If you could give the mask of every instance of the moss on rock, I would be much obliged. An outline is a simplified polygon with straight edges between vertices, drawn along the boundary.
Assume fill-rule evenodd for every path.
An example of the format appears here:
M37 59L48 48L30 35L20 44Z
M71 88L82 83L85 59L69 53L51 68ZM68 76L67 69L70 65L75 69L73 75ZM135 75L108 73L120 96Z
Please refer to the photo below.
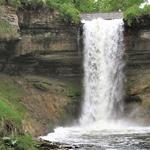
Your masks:
M6 21L2 21L1 19L0 24L0 40L6 40L7 41L17 39L19 38L19 33L18 33L16 28L9 24L10 23Z

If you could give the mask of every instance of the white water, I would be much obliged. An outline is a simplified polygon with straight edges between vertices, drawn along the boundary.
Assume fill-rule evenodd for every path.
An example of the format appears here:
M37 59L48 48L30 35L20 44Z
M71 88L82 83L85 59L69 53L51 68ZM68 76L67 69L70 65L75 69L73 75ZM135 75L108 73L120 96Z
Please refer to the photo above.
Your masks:
M150 127L139 127L138 125L130 124L125 120L119 119L119 115L123 113L123 102L122 102L124 94L123 85L123 81L124 77L123 70L124 65L123 58L124 53L123 42L123 23L122 19L108 20L99 19L94 20L90 21L84 21L84 73L85 71L84 80L84 101L81 116L79 120L79 124L75 125L71 127L60 127L55 129L53 133L48 134L48 135L40 138L45 140L63 143L72 144L83 145L90 144L96 146L103 146L106 148L117 149L123 150L123 148L130 149L132 145L134 149L139 149L135 147L136 143L139 147L141 142L143 142L143 138L137 138L137 134L143 135L148 141L149 139L146 133L150 133ZM96 148L98 150L101 148Z
M147 5L150 5L150 0L145 0L139 7L142 9Z
M123 59L124 50L123 45L123 19L105 20L101 19L97 19L92 21L86 21L84 27L84 46L85 44L84 53L84 73L85 71L84 80L84 89L85 89L83 109L80 121L81 124L93 123L97 121L108 121L117 117L116 114L123 112L123 106L122 102L124 93L123 88L123 77L124 79L123 68L124 64Z

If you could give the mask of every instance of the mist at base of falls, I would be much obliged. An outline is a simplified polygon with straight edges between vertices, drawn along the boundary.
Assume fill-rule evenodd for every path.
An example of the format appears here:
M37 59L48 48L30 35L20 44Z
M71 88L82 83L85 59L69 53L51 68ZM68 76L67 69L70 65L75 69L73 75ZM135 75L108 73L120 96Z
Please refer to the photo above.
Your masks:
M51 133L46 136L40 137L43 139L49 141L64 143L64 144L77 145L82 146L78 149L92 150L94 149L99 150L103 148L103 150L107 149L110 150L141 150L141 143L143 143L143 150L147 150L150 149L150 127L142 127L128 121L127 119L125 120L123 116L124 110L124 105L123 101L124 95L124 76L123 69L125 65L123 58L124 54L123 35L123 19L105 20L99 18L94 20L88 21L84 21L84 100L82 108L81 116L78 121L79 123L70 127L59 127L54 130L54 133Z
M119 121L117 122L112 122L108 123L104 122L94 123L93 125L81 126L75 126L63 128L63 127L56 128L53 133L51 133L44 137L40 137L44 140L56 143L60 143L62 146L67 144L68 145L72 146L72 149L85 150L149 150L150 148L150 127L139 127L134 125L128 124L124 121Z

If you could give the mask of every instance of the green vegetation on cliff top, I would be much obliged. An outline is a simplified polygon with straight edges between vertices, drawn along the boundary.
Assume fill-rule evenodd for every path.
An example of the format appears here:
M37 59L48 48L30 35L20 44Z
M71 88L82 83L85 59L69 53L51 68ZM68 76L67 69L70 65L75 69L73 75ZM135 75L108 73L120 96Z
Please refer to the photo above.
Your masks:
M16 135L9 137L5 137L0 140L0 150L38 150L38 145L36 141L32 139L33 138L29 135Z
M150 15L150 5L146 5L143 9L139 8L139 6L137 5L133 5L133 6L127 9L124 13L124 19L127 21L128 25L132 25L132 23L134 20L138 20L138 18L144 15Z
M124 19L128 22L129 26L132 22L133 21L140 16L147 14L150 14L150 6L147 6L143 9L139 8L139 5L145 1L143 0L7 0L9 1L4 0L0 0L0 4L7 4L5 3L12 5L16 7L31 7L35 9L42 6L48 6L49 8L58 10L60 13L60 15L64 21L65 21L77 24L79 22L80 18L80 13L84 13L101 12L107 12L118 11L120 10L124 12Z

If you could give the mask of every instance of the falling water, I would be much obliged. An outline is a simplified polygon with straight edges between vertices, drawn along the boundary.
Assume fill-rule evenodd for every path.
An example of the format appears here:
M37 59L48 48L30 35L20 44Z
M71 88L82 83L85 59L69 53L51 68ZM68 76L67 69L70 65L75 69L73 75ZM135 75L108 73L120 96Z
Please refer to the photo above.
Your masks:
M85 21L84 30L84 46L85 44L84 53L84 68L85 72L84 79L84 84L85 94L84 99L83 110L82 115L80 120L81 124L94 123L92 122L103 120L107 121L109 119L115 119L119 113L123 112L123 97L124 93L123 88L123 77L124 79L123 68L124 64L123 57L124 52L123 43L123 19L105 20L100 18L92 21Z

